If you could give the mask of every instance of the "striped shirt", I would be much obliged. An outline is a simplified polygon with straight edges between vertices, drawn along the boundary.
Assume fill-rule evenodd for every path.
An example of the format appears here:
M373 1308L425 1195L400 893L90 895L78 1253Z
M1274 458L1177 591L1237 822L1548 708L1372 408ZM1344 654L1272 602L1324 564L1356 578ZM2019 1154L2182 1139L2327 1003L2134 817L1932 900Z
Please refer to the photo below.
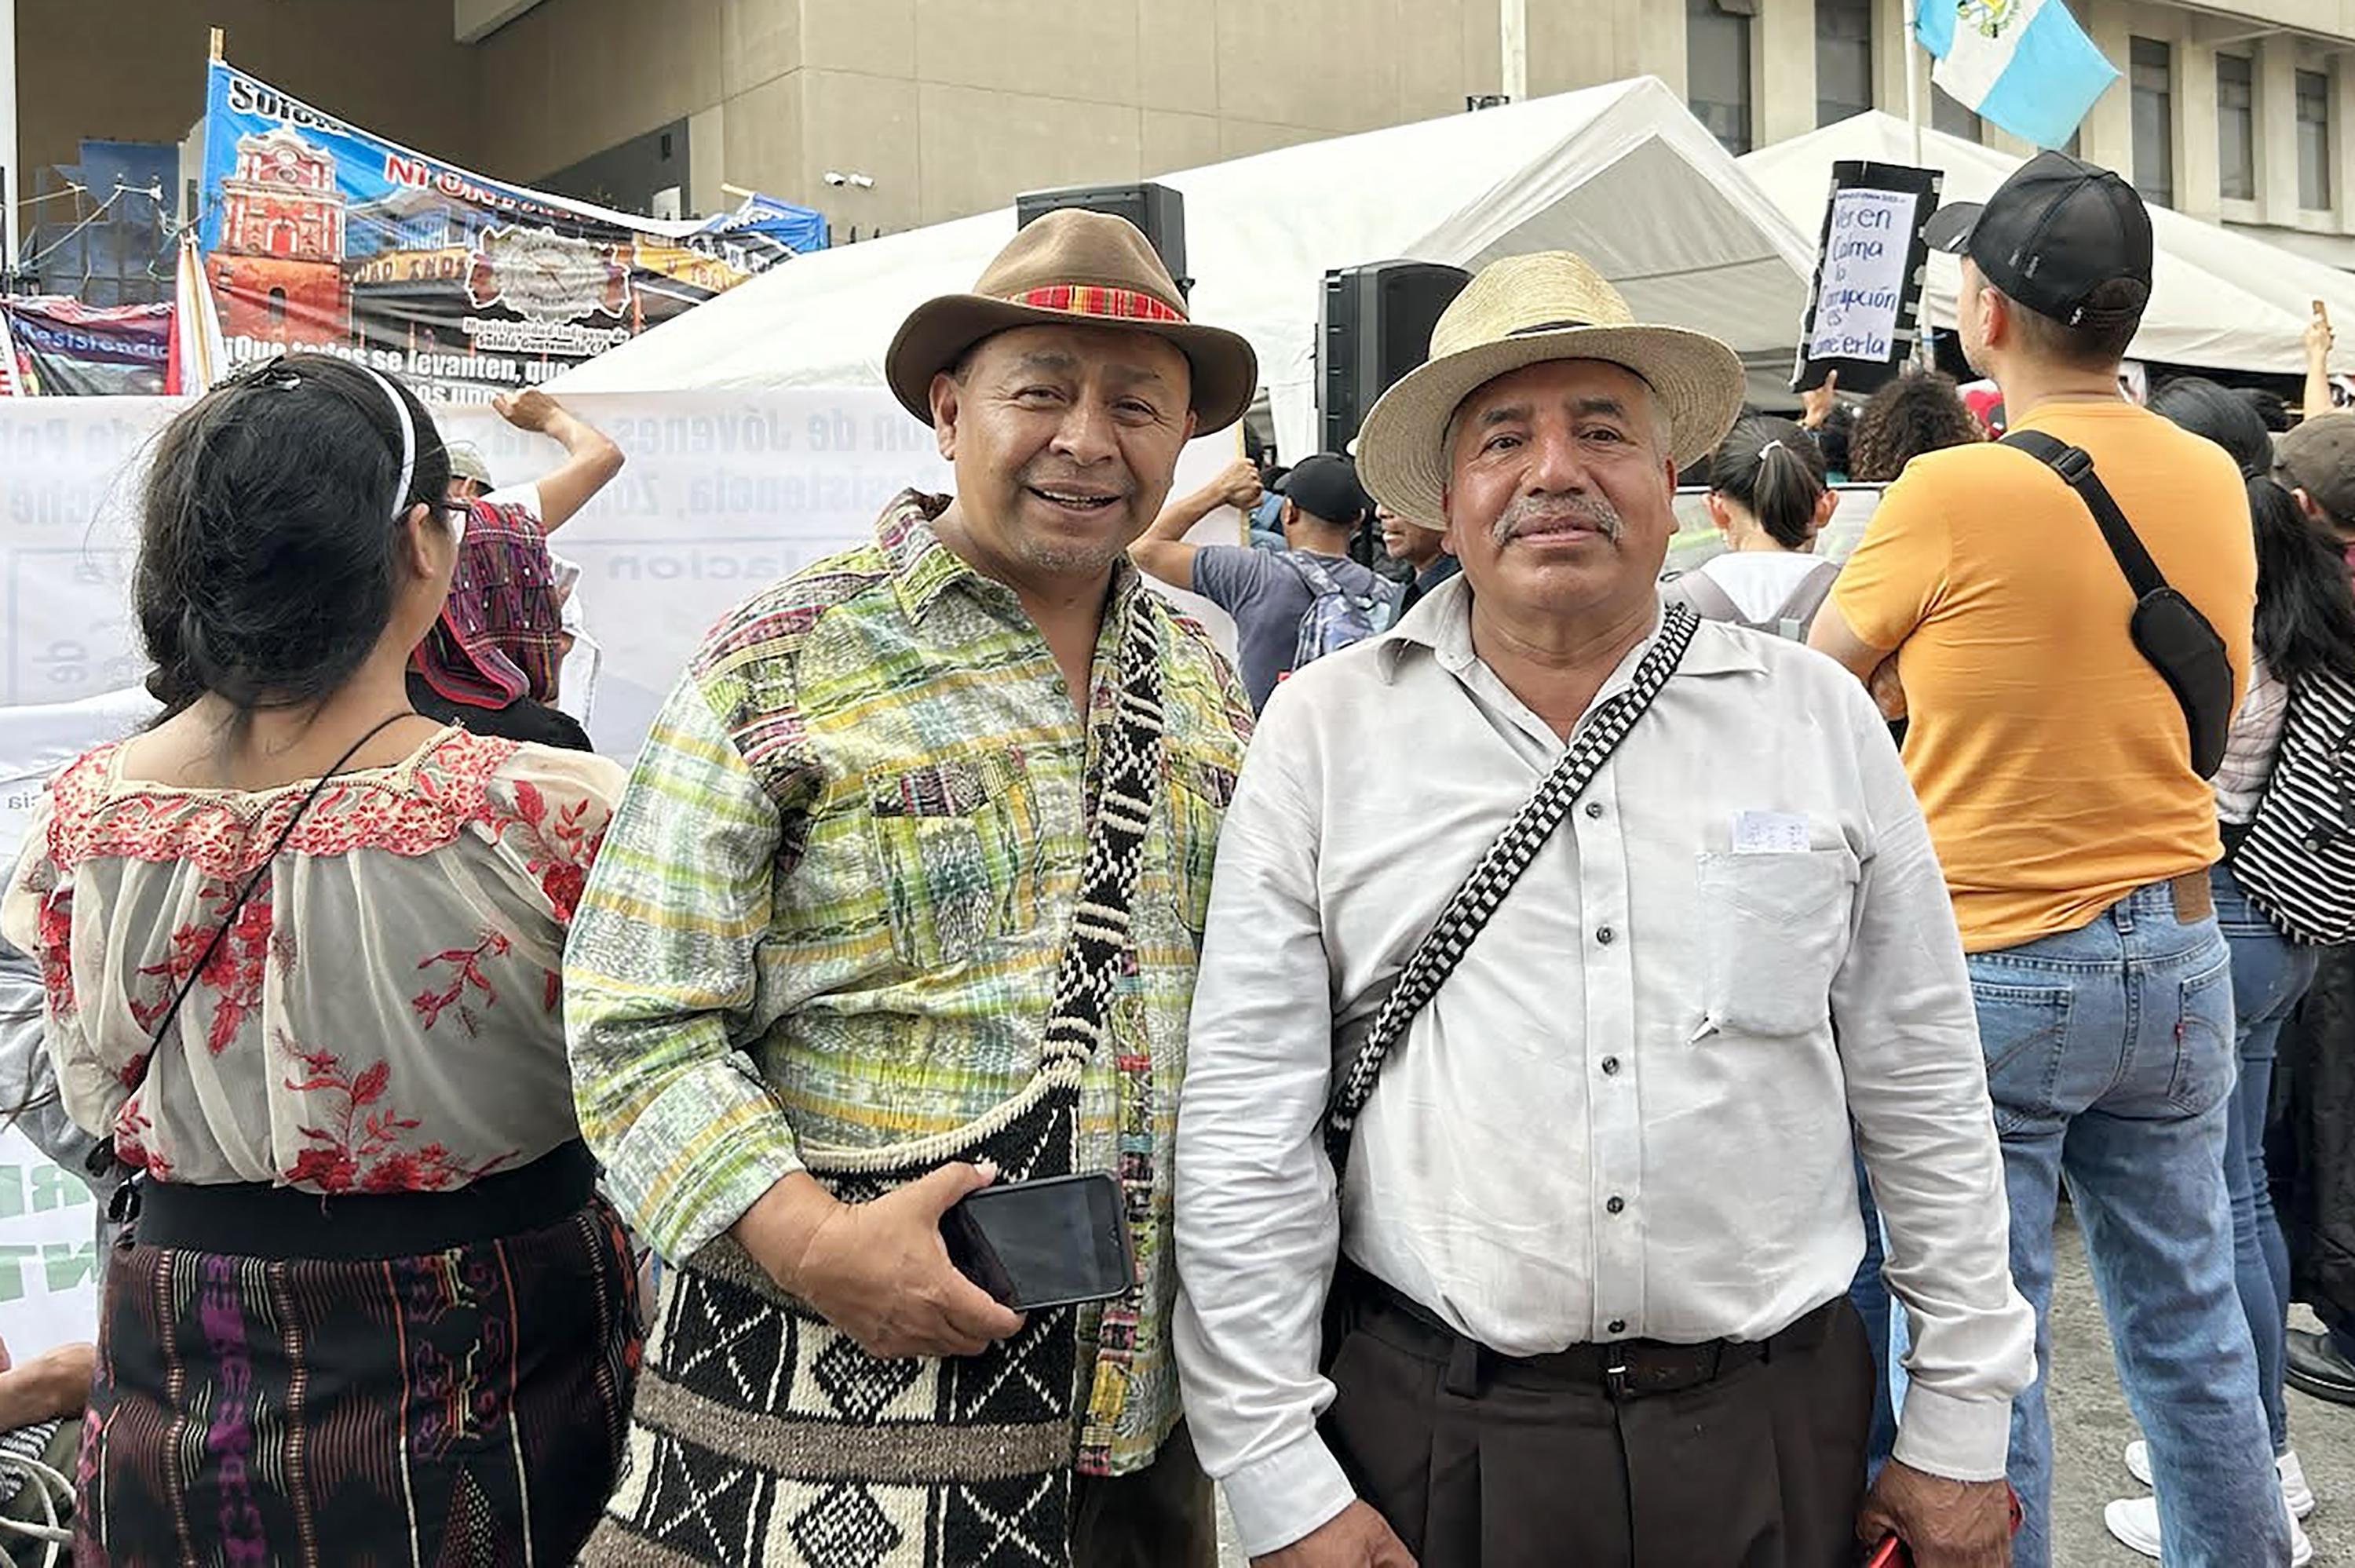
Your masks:
M808 1153L868 1150L958 1129L1013 1098L1038 1071L1055 972L1076 903L1102 727L1113 721L1119 626L1139 577L1122 561L1093 659L1089 723L1083 724L1049 646L1009 588L984 577L939 543L929 524L947 501L906 493L890 503L870 545L811 567L742 605L709 636L653 726L575 920L565 975L567 1019L581 1123L623 1209L666 1256L683 1258L719 1234ZM1121 1411L1104 1414L1116 1473L1146 1464L1178 1412L1167 1333L1175 1290L1169 1206L1177 1094L1218 827L1243 752L1252 710L1232 671L1199 627L1172 613L1161 618L1165 721L1163 779L1134 907L1135 975L1115 1000L1112 1040L1090 1065L1082 1093L1076 1170L1114 1168L1119 1059L1144 1060L1154 1095L1150 1220L1135 1237L1144 1292L1137 1348Z

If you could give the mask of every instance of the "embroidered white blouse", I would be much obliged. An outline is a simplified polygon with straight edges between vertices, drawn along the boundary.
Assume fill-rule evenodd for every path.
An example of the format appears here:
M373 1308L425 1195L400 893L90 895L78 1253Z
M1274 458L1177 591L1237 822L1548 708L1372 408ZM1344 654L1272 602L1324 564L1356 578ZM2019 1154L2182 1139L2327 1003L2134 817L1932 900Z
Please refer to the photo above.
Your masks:
M208 959L203 956L228 908L310 790L309 781L254 793L163 786L123 778L118 746L96 747L59 773L29 832L0 910L0 929L42 964L49 1046L67 1113L155 1179L188 1183L275 1182L325 1192L448 1190L529 1162L578 1135L564 1051L559 976L564 936L623 777L608 759L470 734L445 727L399 765L339 775L302 816ZM192 973L196 980L153 1056L149 1041Z

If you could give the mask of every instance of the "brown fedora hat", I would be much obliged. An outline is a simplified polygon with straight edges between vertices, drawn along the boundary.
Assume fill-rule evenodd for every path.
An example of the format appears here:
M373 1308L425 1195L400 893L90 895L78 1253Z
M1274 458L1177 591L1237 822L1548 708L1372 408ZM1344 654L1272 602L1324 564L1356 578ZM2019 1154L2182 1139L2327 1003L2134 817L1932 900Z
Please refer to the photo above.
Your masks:
M1257 364L1252 345L1236 333L1190 323L1181 294L1143 233L1122 217L1076 208L1050 212L1019 230L982 275L972 292L937 297L918 307L902 323L884 359L887 382L901 404L927 426L932 422L929 392L933 379L986 337L1018 327L1048 324L1117 327L1158 335L1184 352L1191 366L1191 399L1199 435L1221 429L1241 418L1257 392Z

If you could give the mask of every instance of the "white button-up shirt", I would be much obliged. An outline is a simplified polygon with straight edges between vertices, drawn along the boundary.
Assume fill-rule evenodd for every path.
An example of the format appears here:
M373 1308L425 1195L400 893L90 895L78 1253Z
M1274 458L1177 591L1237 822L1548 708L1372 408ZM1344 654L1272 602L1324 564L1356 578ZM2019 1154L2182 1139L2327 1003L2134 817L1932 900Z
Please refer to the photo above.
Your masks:
M1920 811L1874 705L1846 670L1797 644L1704 622L1679 668L1395 1049L1358 1128L1337 1216L1318 1123L1330 1085L1447 897L1566 747L1474 652L1464 579L1436 589L1386 637L1315 662L1280 687L1263 715L1222 829L1179 1118L1176 1234L1182 1288L1175 1334L1190 1431L1208 1472L1223 1482L1247 1552L1273 1551L1337 1514L1353 1494L1315 1426L1334 1390L1317 1372L1319 1312L1337 1249L1469 1337L1512 1356L1635 1336L1677 1342L1764 1339L1845 1291L1864 1249L1851 1159L1851 1119L1889 1233L1887 1277L1913 1329L1897 1456L1930 1473L1982 1480L2003 1475L2010 1399L2033 1375L2033 1318L2009 1278L2002 1170L1957 927ZM1647 640L1604 683L1598 702L1628 685Z

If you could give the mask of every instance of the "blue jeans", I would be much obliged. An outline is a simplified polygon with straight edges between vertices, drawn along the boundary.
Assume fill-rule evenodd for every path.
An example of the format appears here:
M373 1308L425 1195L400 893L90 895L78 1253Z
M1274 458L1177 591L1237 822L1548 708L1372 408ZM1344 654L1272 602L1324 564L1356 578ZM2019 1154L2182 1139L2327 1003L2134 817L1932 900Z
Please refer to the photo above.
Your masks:
M2288 1563L2287 1523L2260 1403L2254 1345L2235 1286L2231 1203L2223 1176L2228 1104L2236 1076L2231 957L2214 919L2179 924L2167 885L2140 888L2082 928L1969 959L1969 970L2008 1181L2012 1276L2037 1315L2037 1379L2013 1404L2009 1475L2027 1514L2015 1547L2015 1568L2048 1568L2051 1559L2051 1434L2045 1400L2057 1181L2065 1171L2098 1293L2112 1331L2120 1384L2149 1445L2168 1568L2248 1568Z
M1865 1254L1849 1288L1849 1298L1863 1321L1873 1361L1875 1391L1872 1424L1866 1452L1868 1480L1875 1477L1891 1452L1896 1429L1891 1377L1891 1334L1893 1314L1892 1301L1882 1274L1885 1256L1881 1224L1860 1155L1855 1159L1860 1213L1865 1237Z
M2274 1212L2265 1166L2264 1130L2278 1035L2315 977L2320 949L2290 943L2252 906L2228 869L2221 863L2211 874L2218 920L2230 949L2240 1074L2229 1103L2224 1161L2231 1202L2238 1291L2253 1336L2262 1405L2275 1452L2286 1451L2289 1438L2284 1394L2286 1319L2289 1300L2289 1265L2286 1243Z

